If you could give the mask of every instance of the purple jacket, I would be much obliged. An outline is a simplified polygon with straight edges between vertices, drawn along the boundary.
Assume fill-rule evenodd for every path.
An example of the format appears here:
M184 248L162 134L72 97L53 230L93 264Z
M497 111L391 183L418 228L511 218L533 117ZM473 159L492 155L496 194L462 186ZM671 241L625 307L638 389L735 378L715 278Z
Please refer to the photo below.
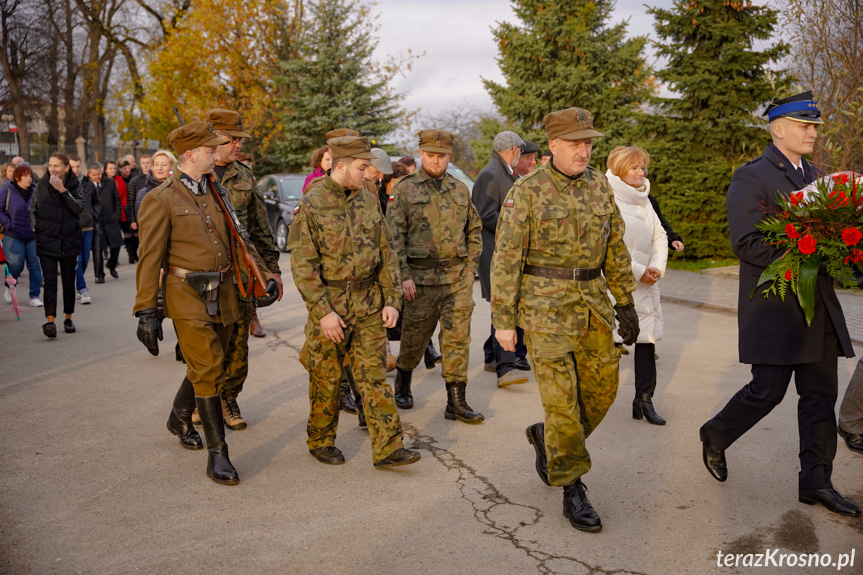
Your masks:
M35 177L34 185L22 195L21 190L12 179L6 182L0 188L0 222L5 228L5 234L20 241L25 242L35 240L35 233L31 227L28 217L28 211L35 187ZM8 212L6 209L7 196L9 196Z

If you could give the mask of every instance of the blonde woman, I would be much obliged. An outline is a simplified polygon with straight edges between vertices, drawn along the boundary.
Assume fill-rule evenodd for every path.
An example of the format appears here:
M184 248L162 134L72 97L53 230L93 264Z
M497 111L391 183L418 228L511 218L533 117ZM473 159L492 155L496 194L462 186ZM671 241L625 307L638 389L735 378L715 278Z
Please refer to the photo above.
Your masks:
M637 281L637 288L633 295L636 310L638 314L640 331L635 346L635 397L633 403L633 419L645 418L651 424L664 425L667 421L657 414L652 401L657 383L655 355L655 343L663 338L663 321L658 282L665 272L668 250L667 235L648 198L650 191L650 183L647 176L650 159L646 151L636 147L618 146L612 150L607 161L608 170L606 175L612 187L615 199L626 226L624 241L630 253L633 273Z
M153 154L150 161L151 165L150 171L146 175L147 179L145 184L136 194L134 211L135 217L135 221L137 221L137 215L144 197L148 192L160 185L171 176L173 169L177 162L176 158L170 151L164 150L159 150Z

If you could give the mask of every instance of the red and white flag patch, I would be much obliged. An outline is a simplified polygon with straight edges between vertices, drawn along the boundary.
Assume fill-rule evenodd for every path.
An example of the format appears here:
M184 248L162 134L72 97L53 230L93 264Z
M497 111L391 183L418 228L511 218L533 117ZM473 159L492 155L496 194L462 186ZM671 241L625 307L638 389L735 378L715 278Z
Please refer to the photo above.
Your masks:
M512 198L506 200L505 205L507 207L514 207L514 199Z
M395 196L393 195L389 195L388 200L388 202L393 202L395 200Z
M298 205L294 207L293 214L297 214L300 210L300 206Z

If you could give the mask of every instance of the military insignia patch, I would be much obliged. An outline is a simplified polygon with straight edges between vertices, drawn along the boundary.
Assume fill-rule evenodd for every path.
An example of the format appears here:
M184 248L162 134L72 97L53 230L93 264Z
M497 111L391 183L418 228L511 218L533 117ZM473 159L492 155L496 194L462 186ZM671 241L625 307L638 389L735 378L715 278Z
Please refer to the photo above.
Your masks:
M604 241L607 241L610 235L610 224L607 220L603 225L601 229L601 231Z
M300 206L298 205L294 207L293 214L297 214L300 210Z
M506 200L505 205L507 207L514 207L514 199L511 198Z
M395 200L395 196L394 195L390 195L388 198L388 202L393 202Z

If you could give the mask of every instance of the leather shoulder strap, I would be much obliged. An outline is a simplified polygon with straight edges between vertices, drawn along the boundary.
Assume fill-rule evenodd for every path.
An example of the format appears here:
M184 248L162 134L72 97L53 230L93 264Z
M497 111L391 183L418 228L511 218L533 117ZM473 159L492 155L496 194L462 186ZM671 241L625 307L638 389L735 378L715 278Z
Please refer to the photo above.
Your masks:
M213 224L210 218L205 215L195 201L189 197L186 191L172 185L172 189L198 213L208 227L225 246L230 245L223 238L217 229Z

